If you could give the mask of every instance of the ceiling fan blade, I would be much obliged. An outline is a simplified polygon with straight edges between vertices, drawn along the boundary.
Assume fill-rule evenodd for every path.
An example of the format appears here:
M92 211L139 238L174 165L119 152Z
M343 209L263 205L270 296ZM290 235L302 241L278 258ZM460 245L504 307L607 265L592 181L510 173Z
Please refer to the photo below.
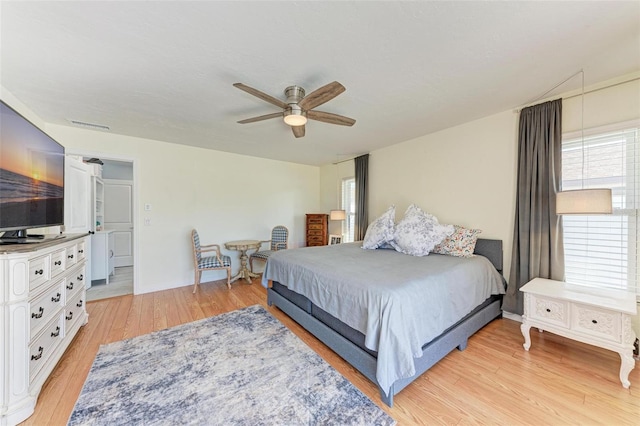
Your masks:
M352 126L356 121L354 119L336 114L325 112L312 110L307 112L307 118L327 123L348 126Z
M237 123L241 124L245 124L260 121L266 120L268 119L282 117L284 114L284 112L280 112L276 113L273 113L255 117L242 120L238 121Z
M233 86L248 93L261 99L274 105L284 109L288 108L288 105L284 102L278 99L258 90L240 83L234 83Z
M298 104L302 109L307 111L325 103L342 93L346 90L344 86L338 82L334 81L312 92L303 98Z
M297 139L298 138L303 137L305 134L305 126L303 125L301 126L291 126L293 133Z

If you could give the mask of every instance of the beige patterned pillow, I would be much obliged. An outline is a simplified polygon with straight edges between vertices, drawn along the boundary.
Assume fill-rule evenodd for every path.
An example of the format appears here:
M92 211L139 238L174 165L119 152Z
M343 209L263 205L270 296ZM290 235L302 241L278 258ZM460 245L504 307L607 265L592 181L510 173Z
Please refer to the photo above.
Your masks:
M435 246L432 252L435 253L449 255L459 257L472 257L473 255L478 236L482 231L478 229L468 229L454 224L455 230L453 234L447 237L440 243Z

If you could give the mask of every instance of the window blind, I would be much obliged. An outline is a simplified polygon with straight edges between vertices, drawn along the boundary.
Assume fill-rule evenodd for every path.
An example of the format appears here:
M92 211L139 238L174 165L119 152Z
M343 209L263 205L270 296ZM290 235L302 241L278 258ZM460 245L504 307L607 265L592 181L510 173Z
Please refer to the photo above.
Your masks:
M347 178L342 180L342 209L344 209L346 213L346 218L343 224L343 236L344 242L354 242L355 222L355 210L356 206L355 193L355 178Z
M638 270L638 246L639 234L638 213L640 169L639 130L638 126L630 127L592 133L584 137L563 138L562 153L562 190L597 188L612 188L613 213L609 215L563 215L565 257L565 278L567 282L593 286L626 289L640 294Z

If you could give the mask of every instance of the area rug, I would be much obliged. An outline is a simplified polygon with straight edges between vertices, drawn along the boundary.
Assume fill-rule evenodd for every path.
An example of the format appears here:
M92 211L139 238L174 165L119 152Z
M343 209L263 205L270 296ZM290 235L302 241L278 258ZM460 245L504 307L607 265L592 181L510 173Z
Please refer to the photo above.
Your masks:
M395 421L261 306L255 305L243 309L134 338L101 346L70 418L69 425L182 425L186 424L209 425L394 425Z

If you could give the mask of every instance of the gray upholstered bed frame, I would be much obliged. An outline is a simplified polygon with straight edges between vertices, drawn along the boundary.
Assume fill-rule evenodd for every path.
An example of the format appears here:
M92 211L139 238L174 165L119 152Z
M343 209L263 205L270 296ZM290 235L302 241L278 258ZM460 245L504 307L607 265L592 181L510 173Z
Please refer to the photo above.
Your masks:
M279 283L273 283L267 290L268 304L276 306L324 343L369 379L376 384L376 353L364 347L364 335L341 322L313 304L305 297L289 290ZM415 359L416 374L409 378L396 381L392 386L388 395L380 388L382 400L391 407L393 403L393 397L405 387L444 357L455 348L462 350L466 348L468 338L494 319L501 317L502 296L492 296L461 320L443 332L440 336L423 346L423 356ZM502 241L498 240L478 239L474 253L487 257L502 275Z

